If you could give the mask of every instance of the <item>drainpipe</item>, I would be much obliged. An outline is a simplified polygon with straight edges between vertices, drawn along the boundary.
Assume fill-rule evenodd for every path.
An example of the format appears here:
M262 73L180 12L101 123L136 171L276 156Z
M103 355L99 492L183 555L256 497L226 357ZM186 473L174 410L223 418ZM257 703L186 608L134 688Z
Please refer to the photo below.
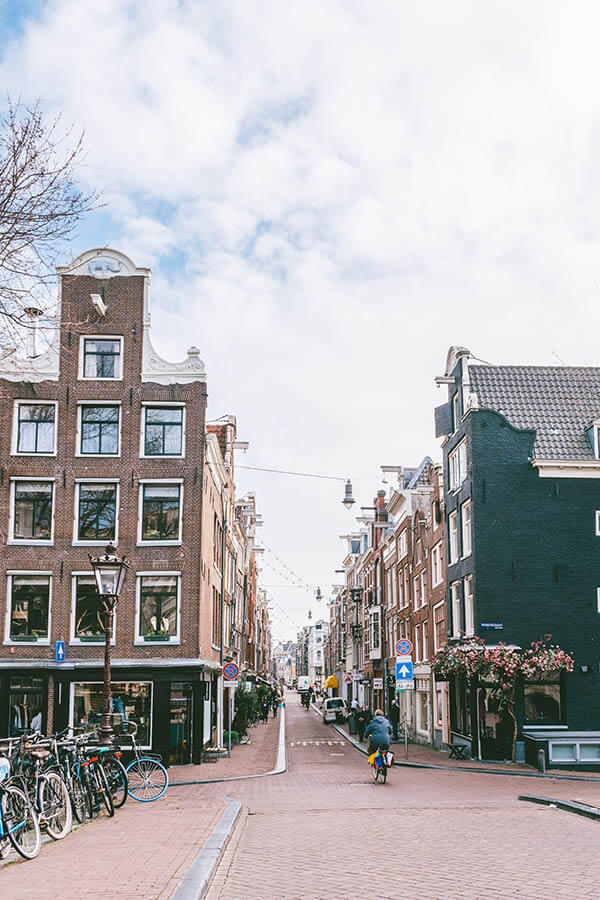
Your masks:
M222 523L221 564L221 588L220 611L220 658L221 670L218 681L218 704L217 727L217 746L221 747L223 744L223 735L224 731L223 727L224 711L223 703L224 695L224 690L222 670L224 659L224 615L225 569L226 537L227 525L225 514L225 510L224 495L227 490L227 486L223 485L221 489Z

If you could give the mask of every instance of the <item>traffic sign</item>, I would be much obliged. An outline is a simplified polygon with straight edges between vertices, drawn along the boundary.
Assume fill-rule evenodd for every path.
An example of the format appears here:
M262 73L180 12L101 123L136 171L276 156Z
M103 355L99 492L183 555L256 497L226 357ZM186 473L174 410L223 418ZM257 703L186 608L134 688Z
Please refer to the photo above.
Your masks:
M349 673L346 673L343 678L344 683L347 684L351 684L353 681L353 675Z
M395 670L396 680L399 681L413 680L413 664L411 660L402 660L396 662Z
M225 664L222 670L224 679L227 681L231 681L237 678L239 671L239 667L235 663L231 662Z
M396 656L407 656L412 653L413 645L411 641L406 638L401 638L396 643Z
M397 680L396 683L396 691L401 692L410 690L414 690L415 686L414 680Z
M229 681L225 681L225 685L223 685L227 688L237 688L239 684L238 680L227 680Z
M56 641L55 652L55 662L63 662L65 658L65 641Z
M373 678L373 689L376 690L382 690L383 688L383 678Z

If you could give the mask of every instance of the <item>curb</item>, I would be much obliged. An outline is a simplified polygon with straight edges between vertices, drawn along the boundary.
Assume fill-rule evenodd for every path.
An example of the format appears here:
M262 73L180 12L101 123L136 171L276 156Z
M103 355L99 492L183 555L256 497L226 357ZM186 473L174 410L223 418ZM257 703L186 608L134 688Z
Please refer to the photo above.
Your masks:
M227 845L239 816L242 805L240 801L228 799L226 808L193 862L187 870L172 895L172 900L201 900L205 896L221 856Z
M478 768L463 766L452 766L440 764L431 764L405 761L401 760L394 760L394 766L400 767L446 771L457 771L481 774L540 779L547 779L571 781L580 781L596 783L600 786L600 779L596 777L590 777L573 775L543 774L536 772L529 772L488 768ZM332 723L334 728L359 751L366 755L368 751L358 741L349 735L338 725Z
M556 799L533 795L521 795L517 798L522 801L553 807L578 815L598 821L600 820L600 809L593 807L574 801L564 801Z
M239 776L233 776L222 778L190 780L191 781L179 781L168 785L170 789L176 788L180 786L203 784L222 783L260 778L281 774L285 772L287 768L285 741L285 706L281 710L278 746L278 751L276 765L274 769L264 773Z

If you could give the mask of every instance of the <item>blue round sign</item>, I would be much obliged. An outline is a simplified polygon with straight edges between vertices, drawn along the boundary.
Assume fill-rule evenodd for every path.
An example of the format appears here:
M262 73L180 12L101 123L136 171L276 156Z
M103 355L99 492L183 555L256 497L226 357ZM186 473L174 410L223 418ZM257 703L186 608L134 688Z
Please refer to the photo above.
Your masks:
M239 667L234 663L228 663L223 666L223 677L227 680L234 680L238 676L239 672Z

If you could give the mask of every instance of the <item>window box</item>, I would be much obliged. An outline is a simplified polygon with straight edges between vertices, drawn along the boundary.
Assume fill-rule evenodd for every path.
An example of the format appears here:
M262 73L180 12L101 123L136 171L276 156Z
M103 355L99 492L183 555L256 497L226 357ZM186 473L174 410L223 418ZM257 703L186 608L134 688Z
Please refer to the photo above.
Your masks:
M10 635L10 642L25 642L29 643L38 641L38 635L25 635L22 634L18 635Z
M149 634L143 636L143 640L147 642L169 642L171 637L167 634Z
M88 643L105 643L105 636L101 634L96 635L78 635L77 640Z

